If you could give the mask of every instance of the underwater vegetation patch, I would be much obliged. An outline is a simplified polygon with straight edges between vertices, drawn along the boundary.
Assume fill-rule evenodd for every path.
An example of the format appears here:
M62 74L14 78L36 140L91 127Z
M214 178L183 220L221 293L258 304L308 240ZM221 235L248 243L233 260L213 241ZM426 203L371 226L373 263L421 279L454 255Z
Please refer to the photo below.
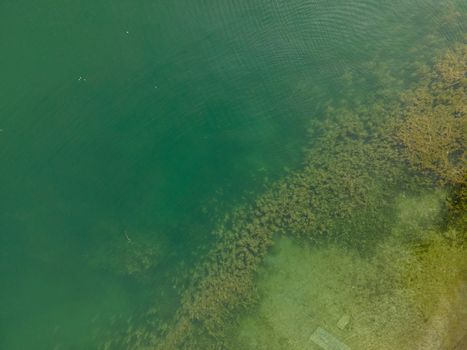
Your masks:
M465 277L465 212L458 208L465 208L465 168L466 88L466 44L458 44L422 75L417 85L398 95L396 99L375 96L329 104L324 118L310 122L310 146L305 153L303 168L272 184L255 201L228 214L215 231L218 242L200 265L191 270L192 280L182 295L180 307L172 321L162 322L150 317L150 311L141 325L133 325L120 337L108 342L104 348L177 349L309 349L312 332L321 327L351 348L378 349L433 349L448 345L459 336L462 317L457 311L464 302L460 290Z
M466 180L467 160L465 148L467 131L467 95L466 91L467 79L467 46L459 44L453 50L448 52L435 67L427 83L408 93L402 97L407 106L405 107L403 120L397 132L397 136L406 149L405 155L412 166L431 172L440 182L454 184L462 184Z
M429 217L433 214L427 197L415 197L421 204L419 212L426 208L423 218L416 216L411 219L412 224L408 227L396 225L393 234L382 240L376 253L370 258L359 255L357 251L334 244L323 247L317 247L282 236L258 273L258 292L261 297L259 305L241 319L235 332L236 338L230 348L238 349L321 349L312 343L326 347L330 342L330 349L448 349L456 343L465 325L465 306L467 302L462 293L467 264L464 258L466 251L464 247L451 244L449 240L439 235ZM398 236L400 229L411 231L412 242L401 241ZM317 341L315 332L320 329L327 342ZM402 208L398 216L408 216Z

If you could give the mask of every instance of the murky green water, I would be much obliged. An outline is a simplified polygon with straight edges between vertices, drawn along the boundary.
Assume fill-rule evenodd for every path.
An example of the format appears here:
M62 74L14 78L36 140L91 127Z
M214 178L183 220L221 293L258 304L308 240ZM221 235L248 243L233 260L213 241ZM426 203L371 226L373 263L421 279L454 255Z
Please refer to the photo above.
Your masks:
M185 283L190 280L182 272L200 261L215 240L212 233L219 219L239 204L247 202L264 191L265 185L284 176L288 169L300 169L310 120L323 118L324 107L349 95L364 97L375 90L383 99L412 82L412 77L404 72L415 59L428 62L439 51L462 39L465 29L458 17L445 14L465 13L467 7L464 1L379 1L375 0L335 1L120 1L96 0L87 2L4 0L0 1L0 236L1 303L0 349L96 349L117 323L138 314L157 301L159 319L170 319L176 311L182 287L173 287L175 277ZM378 64L400 72L400 81L369 80ZM349 73L365 83L348 84ZM428 44L414 53L412 49L423 39Z

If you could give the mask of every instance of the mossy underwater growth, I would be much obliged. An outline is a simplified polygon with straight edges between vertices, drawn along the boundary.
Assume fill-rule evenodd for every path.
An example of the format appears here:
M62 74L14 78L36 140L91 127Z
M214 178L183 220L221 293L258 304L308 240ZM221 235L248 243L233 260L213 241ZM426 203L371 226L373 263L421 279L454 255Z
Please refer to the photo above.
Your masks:
M222 221L216 231L218 242L202 264L193 269L191 283L181 297L181 306L171 323L151 321L151 311L140 325L132 325L118 345L139 349L219 349L234 348L295 349L306 348L312 331L319 323L315 316L305 315L304 306L310 306L322 322L345 341L359 348L380 348L422 349L424 344L448 341L447 330L439 329L452 319L451 307L461 302L456 291L465 275L462 257L465 253L462 222L466 212L452 210L444 198L457 198L456 207L465 206L465 179L461 175L465 170L464 138L458 131L465 129L465 57L466 45L460 45L442 59L413 92L402 94L397 102L377 98L329 106L324 120L314 121L310 128L310 146L306 152L303 169L290 173L285 179L273 184L253 203L233 212ZM257 281L259 268L279 235L290 235L304 246L300 247L279 239L279 246L290 254L267 258L276 273L267 273ZM343 313L351 316L349 334L333 327ZM241 312L258 304L258 314L241 319ZM414 193L423 193L434 186L440 189L421 197L414 197ZM234 335L239 323L241 331L239 339ZM114 348L111 341L107 348Z
M419 213L412 218L409 227L396 225L393 233L381 242L376 254L370 258L364 258L354 250L333 244L323 248L296 242L289 238L280 238L274 249L275 253L267 257L264 266L260 271L257 285L261 296L259 305L239 322L239 327L234 333L237 337L230 348L235 349L321 349L309 339L315 329L322 327L352 349L450 349L459 339L467 323L465 311L467 304L462 288L467 270L466 251L465 247L454 245L446 238L433 231L434 227L431 217L436 217L429 197L410 198L420 204ZM401 230L410 232L411 242L401 242L399 235ZM407 219L412 212L407 213L402 210L398 215ZM458 234L450 231L451 236Z
M406 149L405 155L412 166L431 172L441 183L460 184L466 181L467 171L467 157L465 149L467 134L467 75L467 45L457 45L454 50L448 52L442 60L437 64L427 83L403 97L407 105L404 111L403 121L398 131L397 136Z

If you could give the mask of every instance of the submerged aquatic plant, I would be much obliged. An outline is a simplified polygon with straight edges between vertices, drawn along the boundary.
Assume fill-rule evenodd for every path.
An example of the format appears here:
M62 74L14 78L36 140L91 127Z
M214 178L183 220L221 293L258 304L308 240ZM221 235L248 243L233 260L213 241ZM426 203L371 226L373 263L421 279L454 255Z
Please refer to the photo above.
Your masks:
M405 148L405 155L412 166L424 171L429 171L436 176L442 183L459 184L466 181L467 157L465 149L467 130L467 46L459 45L451 51L436 65L430 81L424 86L419 87L414 93L410 93L404 96L407 106L404 110L404 117L398 131L397 136Z
M416 254L411 249L406 258L395 256L394 243L388 239L397 229L392 222L399 207L396 202L401 188L419 187L426 181L425 170L435 175L443 185L462 184L465 167L464 141L462 133L465 121L465 74L465 44L442 59L435 67L433 74L412 92L404 93L398 101L388 101L376 97L329 107L325 118L313 122L310 131L311 142L305 158L303 169L291 173L284 179L274 184L251 205L237 210L225 219L216 232L218 241L201 264L192 271L192 282L182 295L180 308L171 323L146 322L143 326L129 329L121 343L129 347L168 349L224 349L232 345L228 335L241 309L255 304L258 298L255 285L258 268L272 245L275 234L289 234L309 243L336 240L348 247L384 247L377 264L382 264L384 257L409 262L394 273L392 281L409 293L423 289L434 275L443 273L435 269L428 277L421 273L423 269L443 261L441 257L464 249L441 239L436 227L426 230L424 250ZM412 297L422 304L427 302L423 293L404 297L404 305L409 305ZM362 303L368 303L369 293L362 281ZM404 160L423 173L408 173ZM397 316L382 302L381 306L392 318ZM403 322L413 320L417 311L410 308L409 317ZM460 236L456 230L444 230L448 236ZM461 192L460 200L465 201L465 192ZM415 281L413 286L407 286L407 281ZM369 313L365 322L372 323ZM446 262L457 265L458 260ZM385 288L377 288L376 295ZM413 265L419 268L412 272ZM449 267L443 262L442 268Z

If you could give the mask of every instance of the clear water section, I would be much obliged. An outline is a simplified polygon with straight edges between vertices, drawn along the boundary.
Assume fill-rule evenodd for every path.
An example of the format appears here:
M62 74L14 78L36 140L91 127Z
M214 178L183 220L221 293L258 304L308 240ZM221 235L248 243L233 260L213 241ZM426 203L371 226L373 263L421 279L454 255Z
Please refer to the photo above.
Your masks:
M215 234L224 218L241 206L248 206L292 173L301 172L322 134L312 123L326 124L334 108L377 100L387 103L423 80L415 62L430 70L437 58L465 41L467 4L463 1L295 0L112 1L2 0L0 4L0 259L0 349L55 349L140 348L164 348L172 330L154 330L158 340L139 343L107 341L121 335L124 327L141 325L141 317L154 309L155 322L175 330L184 312L183 297L195 283L190 275L224 239ZM354 273L360 284L378 283L375 268L385 257L377 252L374 265L362 260L375 246L349 252L354 246L345 238L341 246L320 248L318 237L304 244L303 237L297 242L278 237L255 278L259 299L253 313L237 310L238 322L225 327L229 346L238 349L294 349L320 347L308 339L318 326L335 335L318 317L340 318L341 331L349 326L366 327L368 308L332 313L328 289L316 290L311 281L305 288L301 282L305 275L324 283L328 274L336 273L327 288L335 289L354 283L344 277ZM283 329L283 322L307 324L298 304L315 295L314 320L307 329ZM359 237L361 225L335 220L336 232L331 241L338 245L340 235ZM393 193L394 205L387 215L404 216L403 184ZM319 272L301 270L294 256L323 267ZM450 216L441 204L434 209L445 227ZM425 179L414 198L430 198ZM452 193L447 183L432 186L433 193ZM203 348L185 340L174 348ZM396 225L385 232L396 235L406 229ZM350 292L335 296L340 303L354 295ZM385 251L396 249L396 243L384 242ZM428 222L431 232L440 227ZM356 312L365 315L354 322ZM223 346L214 336L210 341ZM337 156L329 150L328 159Z

